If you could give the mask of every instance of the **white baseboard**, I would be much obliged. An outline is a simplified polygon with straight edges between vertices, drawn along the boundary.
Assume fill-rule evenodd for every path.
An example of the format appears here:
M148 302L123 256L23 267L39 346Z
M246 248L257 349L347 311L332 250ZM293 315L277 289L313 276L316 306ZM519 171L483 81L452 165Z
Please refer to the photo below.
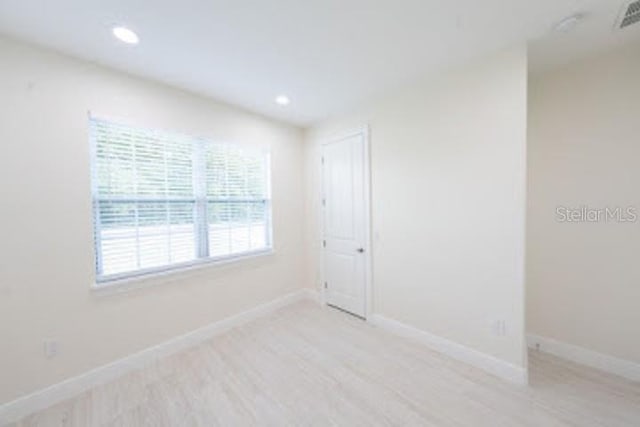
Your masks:
M612 356L600 353L584 348L545 337L532 334L527 334L527 341L530 348L536 349L576 363L584 365L626 378L633 381L640 381L640 364L625 360Z
M527 368L518 366L497 358L449 340L395 320L387 318L377 314L375 314L370 317L369 321L376 326L383 328L401 336L416 340L434 350L460 361L476 367L508 381L525 386L528 382Z
M230 329L271 313L283 307L302 300L309 299L318 301L317 293L309 289L305 289L284 296L193 331L92 370L4 404L0 406L0 425L14 422L30 414L66 400L94 387L104 384L124 374L149 364L161 358L194 346L223 333Z

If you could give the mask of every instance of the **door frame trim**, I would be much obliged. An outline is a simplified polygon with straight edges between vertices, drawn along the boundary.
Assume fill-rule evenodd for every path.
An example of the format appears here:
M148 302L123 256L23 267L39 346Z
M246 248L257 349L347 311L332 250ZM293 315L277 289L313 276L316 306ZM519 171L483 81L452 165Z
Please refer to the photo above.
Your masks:
M364 319L369 322L373 313L373 270L372 237L371 184L370 130L368 123L348 130L332 134L327 137L321 139L321 144L320 157L319 161L321 170L320 179L321 184L319 198L321 233L321 239L324 239L325 229L324 208L322 204L322 199L324 196L324 168L322 164L322 158L324 146L336 141L344 139L353 136L362 135L363 139L364 172L364 208L365 216L364 220L365 234L364 238L365 260L365 314ZM325 282L325 251L321 244L320 270L322 283L320 296L322 305L327 305Z

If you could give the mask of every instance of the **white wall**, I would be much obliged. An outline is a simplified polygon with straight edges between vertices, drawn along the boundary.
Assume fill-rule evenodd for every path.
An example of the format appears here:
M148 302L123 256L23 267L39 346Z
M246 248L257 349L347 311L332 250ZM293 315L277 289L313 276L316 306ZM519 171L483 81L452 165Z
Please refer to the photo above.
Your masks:
M530 86L529 146L529 192L527 250L527 322L528 332L631 361L640 362L640 261L640 223L560 223L556 221L556 206L601 208L634 206L640 214L640 141L639 137L640 111L640 57L636 44L532 78Z
M319 144L323 137L368 123L371 131L373 253L374 312L389 317L480 351L519 367L525 366L524 319L524 285L527 59L525 47L517 47L490 56L438 78L418 83L371 107L315 127L307 135L308 192L307 213L311 249L308 254L307 282L319 284L320 231L318 226L320 175ZM493 336L490 326L491 321L505 319L508 333L505 337Z
M287 293L302 286L302 169L303 159L301 131L183 92L0 38L0 192L1 196L0 252L0 403L8 401ZM94 278L87 114L89 110L98 114L126 119L129 123L162 128L236 142L271 147L275 254L225 267L210 267L194 272L176 274L166 279L149 281L150 287L120 295L99 298L89 290ZM59 355L50 361L44 358L42 341L46 338L59 340Z

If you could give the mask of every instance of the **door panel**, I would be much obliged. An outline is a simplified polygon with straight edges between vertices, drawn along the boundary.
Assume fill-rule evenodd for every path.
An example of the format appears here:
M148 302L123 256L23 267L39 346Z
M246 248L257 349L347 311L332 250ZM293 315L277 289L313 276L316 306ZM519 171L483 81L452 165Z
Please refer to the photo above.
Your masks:
M348 140L325 146L324 164L325 170L325 228L326 234L334 238L352 241L355 237L354 223L355 205L355 191L352 174L354 156L352 144Z
M323 233L325 285L326 289L325 295L327 303L362 317L366 315L366 255L364 251L366 239L364 168L364 134L355 134L323 145L323 217L324 229Z

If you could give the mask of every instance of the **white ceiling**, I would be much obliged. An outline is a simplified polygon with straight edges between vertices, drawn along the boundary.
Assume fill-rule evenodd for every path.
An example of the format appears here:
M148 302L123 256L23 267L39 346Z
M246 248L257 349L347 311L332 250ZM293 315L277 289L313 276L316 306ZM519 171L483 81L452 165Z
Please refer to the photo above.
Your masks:
M531 44L532 62L535 69L544 69L630 39L640 40L640 25L621 32L613 32L613 25L623 0L230 0L0 0L0 33L59 50L66 53L222 100L271 117L304 126L342 112L419 77L497 49L524 41L548 37ZM554 23L575 11L587 13L587 19L572 34L548 36ZM123 24L137 31L142 42L136 47L123 45L111 36L110 29L113 24ZM293 102L286 109L272 102L277 94L287 94Z

